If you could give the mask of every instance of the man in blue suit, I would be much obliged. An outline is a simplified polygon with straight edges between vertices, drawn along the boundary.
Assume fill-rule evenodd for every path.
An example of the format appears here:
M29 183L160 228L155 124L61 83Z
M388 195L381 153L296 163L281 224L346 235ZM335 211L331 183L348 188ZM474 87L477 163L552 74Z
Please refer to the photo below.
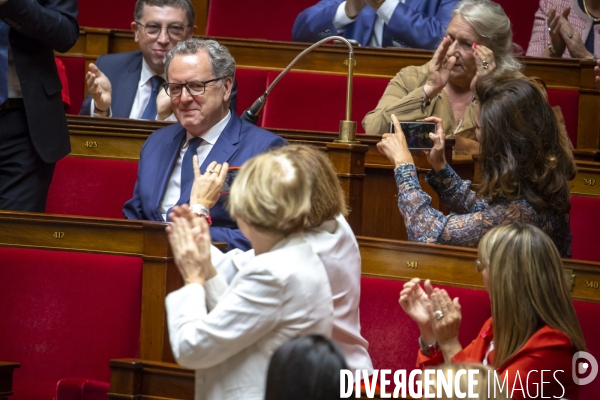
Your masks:
M130 24L135 34L134 38L140 47L139 51L111 54L100 56L95 64L91 63L86 77L89 93L79 113L83 115L140 119L165 119L171 115L170 102L166 95L161 96L161 86L164 82L164 66L163 59L167 52L180 41L188 39L195 33L195 10L189 0L137 0L134 13L135 20ZM237 90L234 85L234 94L229 105L235 110L235 94Z
M320 2L300 13L293 26L292 37L293 41L314 42L326 37L341 34L347 39L356 40L361 46L386 47L405 47L425 49L435 49L443 37L452 15L452 10L459 0L321 0Z
M235 61L226 48L215 41L194 38L178 43L165 57L165 66L168 81L166 88L171 100L173 111L179 123L157 130L148 138L141 151L138 174L133 197L124 206L125 218L164 221L173 205L189 204L193 178L192 156L197 155L201 173L205 173L207 166L214 161L220 164L226 162L231 166L241 166L246 160L271 148L286 145L285 141L280 137L240 119L237 115L229 110L229 104L235 70ZM225 198L221 198L210 211L212 222L210 233L214 241L228 243L228 250L234 248L248 250L251 246L225 209Z

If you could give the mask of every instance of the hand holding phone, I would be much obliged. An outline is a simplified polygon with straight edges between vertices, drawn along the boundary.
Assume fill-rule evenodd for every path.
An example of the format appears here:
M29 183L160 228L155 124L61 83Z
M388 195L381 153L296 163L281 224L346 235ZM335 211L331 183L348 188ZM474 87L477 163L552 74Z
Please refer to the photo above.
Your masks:
M400 122L401 128L405 136L408 147L411 150L429 150L434 147L434 141L428 136L432 133L436 134L436 125L432 122ZM390 132L395 134L394 124L390 121Z

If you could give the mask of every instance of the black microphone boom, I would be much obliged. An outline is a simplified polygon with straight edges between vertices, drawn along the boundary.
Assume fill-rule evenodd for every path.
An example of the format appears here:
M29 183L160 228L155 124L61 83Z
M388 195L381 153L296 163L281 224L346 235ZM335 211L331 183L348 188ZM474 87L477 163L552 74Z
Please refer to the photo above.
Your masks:
M352 44L345 38L338 36L332 36L320 40L307 48L295 57L292 61L276 78L267 89L264 94L253 103L253 105L242 113L241 119L254 124L256 123L270 93L277 84L287 73L303 56L322 44L333 40L345 44L349 50L349 57L347 61L348 69L348 74L346 100L346 119L340 122L340 141L347 142L351 142L355 140L356 128L356 123L350 120L352 96L352 85L353 69L355 61Z

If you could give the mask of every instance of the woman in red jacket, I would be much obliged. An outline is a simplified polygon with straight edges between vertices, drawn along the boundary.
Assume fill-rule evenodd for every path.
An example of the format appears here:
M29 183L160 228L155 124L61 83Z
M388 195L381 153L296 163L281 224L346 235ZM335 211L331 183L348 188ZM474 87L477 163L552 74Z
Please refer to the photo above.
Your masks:
M492 317L485 323L477 337L464 349L458 341L458 334L462 315L458 298L451 299L445 290L435 289L426 281L423 290L417 278L407 282L400 294L400 306L419 326L421 334L419 341L421 345L417 362L419 368L445 363L481 362L495 367L500 385L507 386L512 399L541 398L543 387L543 396L573 399L577 397L577 388L572 379L572 358L576 351L585 351L586 347L578 320L573 307L559 254L551 239L538 228L527 224L514 223L493 228L482 239L479 245L479 257L475 265L482 274L485 286L491 298Z

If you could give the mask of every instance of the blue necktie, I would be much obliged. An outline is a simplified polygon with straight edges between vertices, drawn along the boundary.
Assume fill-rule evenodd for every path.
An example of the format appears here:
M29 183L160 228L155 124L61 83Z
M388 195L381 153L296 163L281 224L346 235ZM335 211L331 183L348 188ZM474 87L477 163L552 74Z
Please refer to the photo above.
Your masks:
M8 47L9 43L8 39L10 27L2 21L0 21L0 105L6 101L8 97Z
M157 115L157 106L156 102L158 94L164 81L161 76L156 75L149 79L152 86L151 90L151 94L147 105L140 119L151 120L155 120Z
M189 202L189 199L194 179L193 162L193 156L197 154L197 150L203 139L197 137L190 139L188 144L188 148L185 153L182 161L181 170L180 198L175 205L180 205ZM171 207L167 212L167 221L169 221L168 215L171 211Z

